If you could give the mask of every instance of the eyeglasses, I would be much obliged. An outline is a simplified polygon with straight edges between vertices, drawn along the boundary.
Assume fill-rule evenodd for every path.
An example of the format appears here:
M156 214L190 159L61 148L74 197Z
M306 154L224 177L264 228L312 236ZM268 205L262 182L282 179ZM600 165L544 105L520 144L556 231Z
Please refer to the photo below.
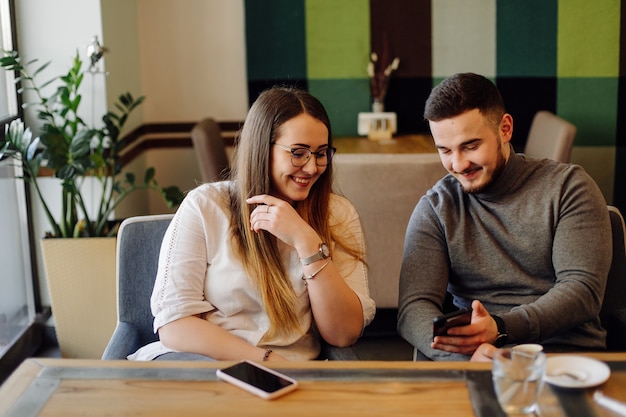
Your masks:
M326 166L331 160L337 149L333 147L328 147L319 151L314 152L307 148L294 148L276 143L272 141L272 145L275 145L291 153L291 162L294 167L301 167L307 164L312 155L315 155L315 161L317 166Z

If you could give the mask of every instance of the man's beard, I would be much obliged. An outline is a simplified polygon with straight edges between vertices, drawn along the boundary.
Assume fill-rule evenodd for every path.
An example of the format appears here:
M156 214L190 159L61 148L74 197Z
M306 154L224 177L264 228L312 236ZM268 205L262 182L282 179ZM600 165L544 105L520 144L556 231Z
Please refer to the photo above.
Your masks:
M486 182L482 184L476 186L472 186L466 187L461 183L464 191L469 194L474 194L482 192L496 180L498 179L504 169L506 162L505 158L502 151L502 142L498 140L498 145L497 152L498 156L495 168L493 172Z

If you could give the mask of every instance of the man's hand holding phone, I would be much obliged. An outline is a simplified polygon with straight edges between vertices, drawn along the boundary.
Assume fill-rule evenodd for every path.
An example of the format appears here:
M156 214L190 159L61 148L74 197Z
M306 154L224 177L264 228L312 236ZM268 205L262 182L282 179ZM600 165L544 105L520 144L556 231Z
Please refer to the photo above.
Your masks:
M448 335L448 330L453 327L469 325L471 321L472 310L471 307L465 308L442 315L433 320L433 341L436 336L444 336Z
M433 323L433 341L431 345L432 348L449 352L470 355L483 343L490 342L494 339L492 328L494 322L490 315L480 301L474 300L471 307L466 310L460 310L456 312L436 318Z

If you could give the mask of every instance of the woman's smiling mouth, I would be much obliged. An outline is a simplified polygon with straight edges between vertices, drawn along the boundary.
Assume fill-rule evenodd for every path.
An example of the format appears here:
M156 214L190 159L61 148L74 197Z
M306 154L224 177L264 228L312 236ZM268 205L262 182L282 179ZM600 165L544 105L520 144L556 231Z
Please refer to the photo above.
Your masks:
M294 182L300 186L307 186L310 184L311 180L311 178L305 178L293 176L291 177Z

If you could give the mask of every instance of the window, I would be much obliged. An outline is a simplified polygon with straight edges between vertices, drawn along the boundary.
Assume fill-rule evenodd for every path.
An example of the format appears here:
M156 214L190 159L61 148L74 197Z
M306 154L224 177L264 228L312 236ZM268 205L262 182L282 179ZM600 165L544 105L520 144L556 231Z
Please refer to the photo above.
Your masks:
M9 161L0 161L0 214L0 231L0 265L2 265L2 289L0 293L0 355L31 323L35 316L35 312L30 263L30 252L27 223L25 189L23 181L17 177L21 174L13 162Z
M37 347L21 348L31 339L28 335L37 329L33 324L37 315L36 298L37 290L33 277L28 209L27 186L21 178L21 166L11 159L0 160L0 263L2 270L0 284L0 383L7 376L6 372L11 370L23 359L15 355L15 351L25 354ZM14 75L0 69L0 134L4 135L5 125L22 114L18 105L19 101L14 81ZM0 0L0 44L3 50L15 50L14 9L14 0Z
M14 80L14 74L6 71L2 71L2 76L0 76L0 121L5 122L18 116L18 106L17 95ZM14 19L13 0L0 0L0 44L3 50L14 50L14 36L13 25ZM4 133L4 126L2 131Z

